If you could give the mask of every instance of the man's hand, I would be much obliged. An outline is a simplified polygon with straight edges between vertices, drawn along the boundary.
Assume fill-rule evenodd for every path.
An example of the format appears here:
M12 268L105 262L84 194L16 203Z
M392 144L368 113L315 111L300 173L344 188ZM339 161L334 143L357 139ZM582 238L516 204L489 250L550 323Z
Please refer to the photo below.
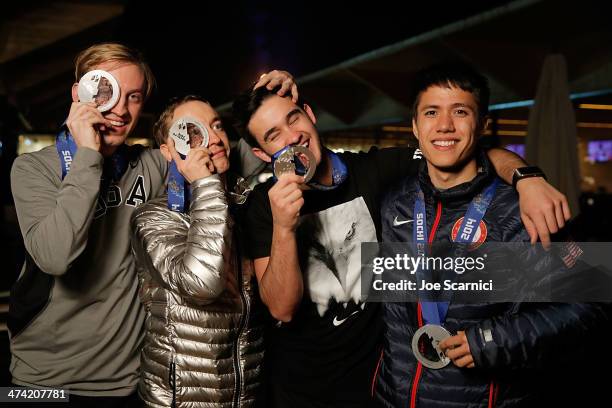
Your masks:
M270 201L273 219L274 227L286 231L294 232L297 227L299 219L300 211L304 203L303 193L300 187L304 182L303 176L292 174L283 174L269 191L268 194Z
M458 331L456 335L448 338L439 343L439 347L456 366L460 368L475 368L473 357L471 354L468 341L464 331Z
M285 71L273 70L261 76L253 89L257 89L257 88L265 85L268 90L272 90L281 84L281 88L277 91L277 95L284 96L288 90L291 90L292 99L295 104L298 100L298 91L297 86L292 75Z
M184 161L180 156L176 150L174 144L174 140L168 136L167 145L172 157L176 164L178 170L189 183L192 183L196 180L209 176L215 172L214 164L212 163L208 149L203 147L191 148Z
M571 217L569 206L566 197L552 186L544 179L540 177L532 177L523 179L518 181L516 187L519 194L519 201L522 221L531 239L532 245L536 242L539 236L540 240L545 248L550 248L550 234L558 232Z
M78 147L85 147L90 148L96 151L100 151L101 141L99 130L105 130L106 126L111 126L110 121L104 118L102 114L96 107L95 102L87 103L73 102L70 109L69 115L66 121L67 126Z

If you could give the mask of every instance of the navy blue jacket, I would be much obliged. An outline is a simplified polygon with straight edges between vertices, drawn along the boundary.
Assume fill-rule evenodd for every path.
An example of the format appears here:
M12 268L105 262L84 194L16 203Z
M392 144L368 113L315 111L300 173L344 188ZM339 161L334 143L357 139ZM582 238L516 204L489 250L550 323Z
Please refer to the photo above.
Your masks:
M564 366L563 357L586 345L582 338L586 331L601 325L606 316L602 307L590 304L528 303L494 303L460 304L451 302L444 325L450 332L465 331L476 368L457 368L452 362L443 369L434 370L424 367L415 359L411 347L412 334L423 324L420 308L416 303L384 303L385 340L374 384L377 402L384 407L449 407L533 406L542 404L538 378L548 369ZM427 227L430 242L450 241L453 228L464 215L472 198L486 187L495 175L486 156L478 153L479 172L474 180L440 192L430 183L425 160L417 177L425 196ZM502 182L498 186L496 194L483 219L480 236L488 242L529 242L529 237L521 222L518 197L513 188ZM394 226L394 220L412 220L416 191L415 178L408 178L385 196L381 209L383 242L412 242L412 222ZM540 256L538 268L557 268L554 260L542 261Z

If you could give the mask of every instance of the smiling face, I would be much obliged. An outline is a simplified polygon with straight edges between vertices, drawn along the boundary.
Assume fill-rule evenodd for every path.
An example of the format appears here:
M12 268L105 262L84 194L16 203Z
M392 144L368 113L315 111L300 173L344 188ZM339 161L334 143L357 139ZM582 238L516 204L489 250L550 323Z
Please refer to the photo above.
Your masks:
M478 104L473 94L454 86L444 87L435 85L428 88L420 94L415 116L413 120L413 131L419 142L419 146L429 165L441 171L451 171L462 166L473 159L477 138L483 130L478 117Z
M108 71L117 81L120 88L120 96L116 105L110 110L103 113L104 117L111 122L112 126L101 129L102 143L101 152L113 151L124 142L136 125L141 114L144 102L145 80L145 76L141 68L136 64L120 61L109 61L98 65L92 68ZM73 101L78 102L78 83L74 83L72 90L72 95Z
M271 95L265 99L252 116L248 124L248 129L258 142L259 147L253 147L253 152L262 160L270 163L273 154L287 146L296 144L305 146L312 152L315 158L316 165L321 164L322 150L318 133L315 127L316 119L311 110L306 104L303 110L295 104L290 98Z
M207 103L197 100L193 100L184 103L176 107L170 122L172 123L182 117L191 117L197 120L208 129L209 140L208 149L213 163L218 174L225 173L229 168L229 160L230 146L228 137L223 127L222 122L217 112ZM159 149L169 162L173 159L166 145L162 144ZM202 138L201 133L198 137Z

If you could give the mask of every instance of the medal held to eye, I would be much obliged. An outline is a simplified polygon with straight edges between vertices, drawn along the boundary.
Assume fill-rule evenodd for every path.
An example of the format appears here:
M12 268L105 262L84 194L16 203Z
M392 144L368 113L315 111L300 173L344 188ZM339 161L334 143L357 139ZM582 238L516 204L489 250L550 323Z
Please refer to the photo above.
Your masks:
M432 369L441 369L449 364L450 360L440 348L439 343L452 335L446 329L441 326L432 324L426 324L418 329L415 333L412 339L412 349L416 359L426 367Z
M187 155L192 148L201 147L207 147L209 142L209 135L205 126L197 120L191 117L181 117L172 124L169 131L169 136L172 137L175 143L175 148L177 152L183 155Z
M313 153L306 147L299 145L291 145L286 147L274 155L275 157L273 168L274 174L277 179L283 174L286 173L304 175L304 182L307 183L312 179L316 169L316 162Z
M118 102L120 95L120 88L118 82L109 72L102 70L92 70L83 75L78 84L78 90L77 90L79 101L84 103L95 102L99 111L104 112L111 110Z

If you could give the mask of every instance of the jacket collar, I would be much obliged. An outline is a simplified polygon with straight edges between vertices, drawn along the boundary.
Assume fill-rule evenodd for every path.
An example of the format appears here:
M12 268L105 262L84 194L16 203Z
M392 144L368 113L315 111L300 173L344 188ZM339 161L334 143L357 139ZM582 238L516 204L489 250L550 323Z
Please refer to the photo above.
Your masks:
M492 179L495 175L494 169L486 154L483 150L479 149L475 152L477 162L478 170L476 177L469 181L444 190L440 190L433 186L428 173L427 163L424 159L420 164L418 178L421 187L425 195L444 201L453 200L470 199L481 191Z

